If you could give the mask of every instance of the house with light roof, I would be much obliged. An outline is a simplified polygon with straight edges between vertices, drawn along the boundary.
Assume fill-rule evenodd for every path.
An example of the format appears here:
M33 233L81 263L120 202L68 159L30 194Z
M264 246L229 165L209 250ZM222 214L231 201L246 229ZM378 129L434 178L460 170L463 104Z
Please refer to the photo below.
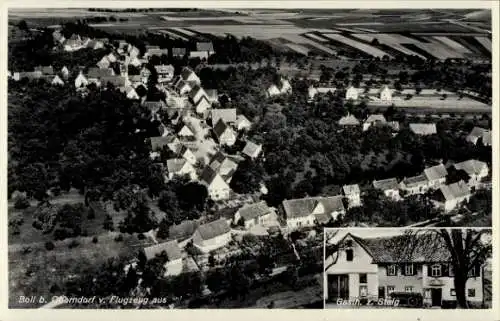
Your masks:
M192 237L194 245L204 253L208 253L228 245L231 240L232 240L231 229L227 222L223 219L219 219L199 226L196 230Z
M467 141L475 145L477 145L480 141L485 146L491 146L491 130L475 126L472 130L468 136L467 134L466 141Z
M273 209L268 206L265 201L261 201L256 203L244 205L234 214L234 224L240 224L247 230L255 226L259 225L267 228L269 224L274 225L277 218L276 214Z
M262 146L263 145L254 143L251 141L247 141L245 146L243 150L242 149L242 154L250 158L251 159L255 159L259 156L262 151Z
M464 203L468 203L472 194L469 186L464 181L460 181L455 183L447 185L442 185L437 192L433 195L433 199L432 201L436 207L441 208L446 213L451 211L455 209Z
M196 170L190 162L183 158L177 158L173 159L167 159L167 170L168 176L167 174L168 179L172 179L176 176L182 176L186 175L192 180L197 180Z
M230 198L230 194L231 190L228 184L221 176L221 175L214 170L210 166L206 166L201 175L200 176L200 182L207 187L208 194L213 201L226 200Z
M473 187L477 187L485 177L489 176L489 169L488 165L484 162L475 159L471 159L466 161L454 164L455 169L460 170L464 170L468 174L470 178L468 182L469 186Z
M348 100L357 100L359 97L359 90L353 86L351 86L346 90L345 99Z
M166 271L164 276L175 276L181 274L183 270L182 253L179 245L176 240L166 242L157 244L144 248L141 254L147 262L155 258L160 257L166 257L166 262L164 266Z
M361 192L358 184L353 184L349 185L345 185L342 187L342 191L343 195L347 198L349 208L361 206Z
M387 178L389 179L378 180L374 180L373 182L373 186L375 189L380 190L384 193L385 196L395 201L400 200L399 187L399 185L396 178Z
M282 204L287 227L290 229L296 229L306 227L311 227L317 224L322 224L327 223L331 220L335 220L341 216L345 215L345 211L342 194L337 196L321 197L310 197L299 199L284 200Z
M442 185L446 183L446 178L448 174L448 172L446 168L443 164L440 164L435 166L429 167L424 169L424 174L428 181L428 185L430 189L436 189L440 187Z

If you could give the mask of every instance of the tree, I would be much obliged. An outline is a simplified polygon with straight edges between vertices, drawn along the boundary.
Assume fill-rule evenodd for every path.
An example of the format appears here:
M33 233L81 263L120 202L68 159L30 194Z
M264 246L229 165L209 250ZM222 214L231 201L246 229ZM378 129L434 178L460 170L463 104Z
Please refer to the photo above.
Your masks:
M169 229L171 225L172 225L168 219L169 218L165 218L160 222L159 227L156 236L161 239L167 239L169 236Z
M14 208L19 209L25 209L29 207L30 205L30 204L26 196L23 194L24 195L19 195L15 197L14 202Z
M238 164L238 167L234 173L230 182L230 186L236 193L245 194L253 193L259 191L261 184L263 180L264 170L262 166L258 163L249 159L247 159L242 162Z
M404 241L394 245L400 254L401 260L417 251L427 253L443 252L449 254L449 259L453 273L454 286L456 294L457 305L461 308L470 308L467 301L466 286L467 280L475 275L479 275L481 268L491 256L492 252L491 230L487 229L467 229L405 230Z
M103 227L105 230L114 231L114 223L112 218L108 213L105 218L103 223Z

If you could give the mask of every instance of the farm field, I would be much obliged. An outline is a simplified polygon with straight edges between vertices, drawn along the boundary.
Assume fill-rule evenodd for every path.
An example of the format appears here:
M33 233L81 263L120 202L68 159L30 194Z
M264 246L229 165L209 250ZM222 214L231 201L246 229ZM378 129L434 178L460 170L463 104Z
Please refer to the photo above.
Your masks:
M336 56L340 53L350 58L362 56L377 57L400 55L418 56L423 59L471 58L491 56L491 32L483 28L488 25L488 13L481 10L439 10L418 11L410 10L360 10L356 9L334 10L304 10L292 9L283 11L256 9L244 9L197 10L182 12L164 10L145 12L94 12L75 8L71 9L40 10L36 9L20 10L10 10L9 17L12 22L27 18L39 27L54 25L73 19L99 16L103 17L115 16L119 20L107 23L91 24L96 28L100 28L108 32L118 32L135 35L153 31L186 41L200 39L200 35L205 34L222 37L230 34L238 38L249 36L278 46L280 50L297 52L306 55L313 53L325 56ZM379 45L370 43L375 39L379 40ZM474 37L474 41L460 39ZM125 17L126 21L118 21Z

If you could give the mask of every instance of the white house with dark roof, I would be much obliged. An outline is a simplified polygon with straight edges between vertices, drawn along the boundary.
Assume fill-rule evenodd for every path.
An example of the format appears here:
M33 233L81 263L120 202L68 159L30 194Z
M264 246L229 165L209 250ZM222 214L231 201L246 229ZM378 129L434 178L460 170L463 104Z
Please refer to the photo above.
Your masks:
M208 59L209 55L207 51L190 51L189 54L189 58L198 58L202 60L205 59L205 60Z
M471 191L469 186L463 181L461 181L448 185L442 185L434 196L433 204L434 203L436 207L443 209L445 213L451 211L459 206L460 204L468 202L471 196Z
M361 192L358 184L352 184L350 185L344 185L342 188L342 192L344 196L348 199L348 202L349 208L361 206Z
M345 210L343 202L343 195L336 195L338 196L322 197L309 197L300 199L284 200L282 203L287 226L290 229L294 229L313 226L317 224L323 224L336 219L340 216L345 214Z
M396 201L400 199L399 189L399 185L396 178L387 178L389 179L378 180L374 180L373 182L373 186L374 188L382 191L386 197Z
M286 79L281 77L279 85L273 84L267 89L267 95L270 97L276 96L284 94L288 94L292 92L292 88L290 82Z
M336 302L340 299L345 300L359 300L363 299L374 302L381 300L390 300L393 293L410 293L421 294L423 298L423 305L441 307L445 301L456 301L453 269L451 255L444 245L431 250L425 246L418 245L414 246L409 244L425 244L425 240L418 240L417 242L407 241L404 236L360 237L353 232L346 234L341 240L335 240L330 244L338 246L339 250L325 258L324 288L326 302ZM480 304L483 300L483 284L482 261L472 267L466 282L467 301ZM419 234L414 237L430 237L426 234ZM404 245L408 244L408 251Z
M468 174L470 178L467 183L471 186L477 187L482 180L489 175L489 169L488 165L484 162L473 159L454 164L455 169L460 170L464 170Z
M216 201L225 200L229 199L231 190L229 186L226 182L217 171L213 170L210 166L206 166L201 175L200 176L200 182L206 186L209 195L212 200Z
M208 100L207 96L203 96L195 103L194 104L196 113L205 117L207 112L211 107L212 105L210 101Z
M408 195L410 195L423 194L427 192L429 188L429 183L426 176L423 174L415 176L406 178L405 178L401 181L400 186L401 190L402 190Z
M68 78L70 73L67 67L65 66L64 65L61 69L61 76L65 79L67 79Z
M215 51L212 42L197 42L196 45L196 51L202 52L206 52L208 56L215 54Z
M196 85L192 87L192 88L188 95L188 96L190 100L193 104L197 102L203 97L205 97L208 101L208 97L205 91L201 86L197 85Z
M162 84L170 82L173 79L174 75L174 67L171 65L156 65L155 68L156 71L158 76L158 82Z
M89 83L88 79L80 72L75 79L75 86L78 90L78 88L86 87Z
M127 86L123 88L123 90L127 98L132 100L136 100L140 99L140 98L133 86Z
M219 119L219 120L213 129L214 133L218 140L219 144L224 145L231 146L235 144L236 140L236 135L232 128L225 123L222 119Z
M180 95L185 95L189 93L192 89L191 85L187 82L181 79L175 83L174 88L176 92Z
M182 80L188 83L192 83L194 88L194 85L199 85L201 84L201 80L200 79L192 69L188 67L184 67L181 72L178 80L177 81L178 83L181 79Z
M180 248L176 240L166 242L157 244L147 247L143 249L143 254L146 260L149 261L159 256L165 256L167 260L164 266L166 271L164 276L175 276L181 274L183 269L182 257L182 253Z
M309 101L312 101L316 95L321 94L334 93L336 90L336 88L332 87L315 87L311 86L308 90Z
M193 130L186 124L184 124L182 128L179 130L178 135L179 137L190 138L195 137L195 134Z
M52 86L53 85L63 86L64 85L64 81L57 75L55 75L51 82Z
M480 127L474 127L470 133L466 138L466 141L470 142L475 145L477 145L480 141L485 146L491 146L492 141L491 140L491 130L482 128Z
M195 165L197 160L195 155L191 149L184 144L179 146L177 154L188 162L192 165Z
M105 56L98 61L96 65L101 69L105 69L109 68L111 63L109 61L107 56Z
M221 219L205 224L199 226L193 235L193 244L203 252L206 253L223 247L227 245L232 239L230 227L225 219Z
M229 184L231 180L234 173L238 167L238 163L231 158L221 152L217 152L210 160L209 167L211 168L224 179L225 182Z
M435 123L410 123L409 126L410 130L417 135L421 135L421 136L437 134L437 130L436 125Z
M245 146L243 150L242 149L242 154L252 159L256 159L260 154L262 151L262 146L261 144L257 144L250 141L247 141Z
M192 164L187 161L186 159L182 158L176 158L174 159L168 159L167 162L167 167L168 179L172 179L176 176L182 176L187 175L192 180L197 180L196 170L195 169Z
M247 204L242 207L235 213L234 218L234 224L242 224L245 229L249 229L255 226L259 225L265 227L276 222L276 214L272 208L268 207L265 201L259 201L261 202L251 204Z
M438 188L442 185L446 183L446 178L448 174L448 172L446 168L443 164L440 164L435 166L429 167L424 169L424 174L428 181L429 187L429 188L433 189L437 189Z

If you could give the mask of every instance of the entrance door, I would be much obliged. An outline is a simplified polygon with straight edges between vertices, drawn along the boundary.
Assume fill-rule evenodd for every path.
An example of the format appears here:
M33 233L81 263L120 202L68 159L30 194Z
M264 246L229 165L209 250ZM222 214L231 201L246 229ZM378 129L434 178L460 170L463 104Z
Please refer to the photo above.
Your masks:
M348 279L348 275L343 274L341 275L328 275L328 285L329 283L328 292L328 296L330 300L336 300L340 298L343 299L349 299L349 292L348 288L349 284Z
M438 288L435 288L431 289L431 294L432 306L441 306L442 302L442 289Z
M378 288L378 298L385 298L385 288L386 287L382 286Z

